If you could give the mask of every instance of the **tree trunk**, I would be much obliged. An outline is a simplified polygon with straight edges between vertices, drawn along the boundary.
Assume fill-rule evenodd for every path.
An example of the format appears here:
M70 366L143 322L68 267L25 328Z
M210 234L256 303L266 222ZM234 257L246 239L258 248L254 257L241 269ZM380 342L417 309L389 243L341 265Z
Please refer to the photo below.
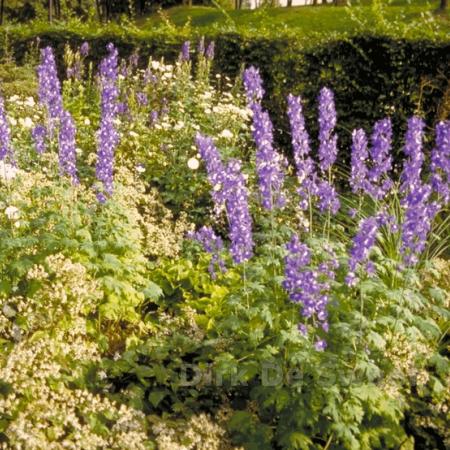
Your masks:
M52 22L53 18L53 0L49 0L48 3L48 16L49 22Z
M448 7L448 0L440 0L440 4L439 9L441 11L445 11Z
M292 7L292 0L288 0L287 2L287 6L290 7Z

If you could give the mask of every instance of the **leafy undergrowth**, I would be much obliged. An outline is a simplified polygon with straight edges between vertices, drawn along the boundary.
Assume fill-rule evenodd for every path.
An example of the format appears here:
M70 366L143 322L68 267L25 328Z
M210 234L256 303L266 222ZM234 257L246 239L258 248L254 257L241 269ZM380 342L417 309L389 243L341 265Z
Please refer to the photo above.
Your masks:
M343 449L444 448L448 443L448 335L450 291L449 234L449 121L438 124L430 153L423 153L424 125L418 116L409 120L401 176L392 168L390 119L376 123L369 142L362 129L354 132L351 175L334 165L337 152L333 93L323 88L319 101L320 149L310 150L299 97L289 97L289 114L293 143L293 163L289 163L274 149L271 120L260 104L264 91L256 68L245 71L243 87L219 75L210 82L211 47L201 54L193 75L186 44L176 65L150 60L147 71L136 69L136 58L120 62L112 44L98 74L83 62L88 48L66 50L69 72L60 89L51 49L43 50L39 72L39 97L11 96L0 109L0 372L0 448L61 449Z

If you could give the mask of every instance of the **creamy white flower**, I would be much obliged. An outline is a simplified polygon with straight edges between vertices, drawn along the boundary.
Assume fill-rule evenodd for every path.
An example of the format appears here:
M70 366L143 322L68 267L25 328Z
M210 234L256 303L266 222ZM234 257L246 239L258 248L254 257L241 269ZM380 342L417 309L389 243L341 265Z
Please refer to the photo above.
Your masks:
M160 68L160 63L157 61L152 61L151 64L152 69L157 70Z
M14 95L8 98L10 99L7 99L11 102L16 102L21 98L17 95Z
M15 229L16 228L20 228L21 224L21 223L20 221L16 221L14 224Z
M20 212L18 208L14 206L9 206L5 209L5 213L7 217L11 220L14 220L19 218L20 216Z
M17 121L16 119L12 117L8 117L9 122L11 126L15 126L17 125Z
M84 120L84 124L88 126L88 125L92 124L91 123L89 118L85 118Z
M225 139L232 139L234 137L233 133L229 130L228 129L224 129L219 135L219 137L221 137Z
M2 161L0 161L0 178L4 180L9 181L13 179L17 176L18 170L18 169L11 165Z
M140 165L136 166L136 171L139 173L144 173L146 169L145 168L143 165Z
M19 120L20 125L25 128L29 129L33 127L35 125L30 117L26 117L25 119L21 118Z
M200 164L198 159L194 157L193 157L189 159L187 163L188 167L192 170L196 170L198 169Z
M131 137L135 138L139 137L139 134L133 131L130 131L129 134Z
M184 129L185 123L182 121L178 121L174 127L175 128L173 129L177 131L182 129L183 127Z
M35 102L34 98L30 96L29 98L28 96L24 102L24 105L31 107L34 107L35 106Z

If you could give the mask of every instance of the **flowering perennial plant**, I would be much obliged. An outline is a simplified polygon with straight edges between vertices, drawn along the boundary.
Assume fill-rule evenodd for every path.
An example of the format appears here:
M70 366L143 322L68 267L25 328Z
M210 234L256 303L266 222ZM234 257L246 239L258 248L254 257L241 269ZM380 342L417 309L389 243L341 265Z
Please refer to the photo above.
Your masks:
M253 65L244 71L243 76L243 82L248 104L251 105L256 102L260 102L264 96L265 92L263 88L262 80L258 69L256 69Z
M325 87L321 89L319 96L319 143L318 156L320 164L319 166L322 172L325 173L331 168L335 161L338 153L337 144L337 136L334 132L337 120L333 92Z
M59 160L60 174L69 176L74 184L78 184L77 170L76 165L76 141L75 143L76 130L74 121L70 113L66 111L63 111L60 119L59 140Z
M367 184L367 170L368 148L368 142L366 134L362 129L353 130L352 137L351 169L351 174L349 182L353 192L356 193L365 191Z
M101 96L101 118L100 129L97 136L98 142L98 157L96 167L96 174L97 178L103 185L103 190L98 192L98 198L100 202L104 202L113 192L114 157L115 149L119 142L119 135L116 129L115 120L118 113L118 101L119 91L117 86L118 68L118 54L117 50L112 44L108 44L107 49L109 53L107 57L103 59L100 66Z
M302 305L301 314L306 319L310 319L317 320L323 330L328 331L327 311L329 283L324 279L324 273L329 274L330 268L326 263L318 270L314 270L308 267L311 263L312 259L311 251L307 245L302 243L297 235L293 235L290 241L286 246L288 254L285 258L285 278L283 282L283 286L289 294L289 298L295 303L299 303ZM320 340L316 346L319 351L325 349L325 342ZM300 326L300 331L304 333L307 331L305 326Z
M436 125L436 140L435 145L431 153L431 162L430 166L431 172L431 183L434 190L440 197L445 205L450 204L450 121L443 121Z
M10 130L5 111L3 98L0 95L0 161L4 160L8 157L14 163L14 158L12 149L11 145Z
M256 170L258 177L258 181L261 198L261 203L265 209L272 210L285 204L285 197L282 191L284 180L284 168L286 163L283 157L274 149L273 142L273 127L268 113L263 110L260 103L255 103L252 105L253 115L253 137L257 147L256 158Z

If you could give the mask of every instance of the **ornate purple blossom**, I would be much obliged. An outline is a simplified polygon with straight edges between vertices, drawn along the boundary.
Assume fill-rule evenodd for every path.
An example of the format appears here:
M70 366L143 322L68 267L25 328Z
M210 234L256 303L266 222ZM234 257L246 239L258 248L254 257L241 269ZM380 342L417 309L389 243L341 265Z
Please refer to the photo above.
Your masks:
M299 183L299 187L297 191L300 197L300 202L299 206L303 210L307 209L310 197L316 192L316 181L315 166L314 162L309 155L310 153L310 139L305 126L305 122L302 110L301 97L297 97L289 94L287 101L288 103L288 115L290 123L294 160Z
M107 49L109 53L102 61L100 67L100 78L102 91L101 98L101 118L100 129L97 136L98 142L98 155L96 167L96 174L97 178L103 185L103 192L98 192L98 198L100 202L104 202L108 196L112 195L113 189L114 153L119 141L119 136L115 126L114 120L118 112L118 105L117 101L119 93L117 85L118 69L118 53L112 44L108 44Z
M190 59L190 41L185 41L182 46L180 56L180 60L184 62L188 62Z
M437 124L436 131L435 145L431 153L431 163L430 167L431 171L431 184L435 192L439 194L444 204L450 203L450 121L446 120Z
M404 200L403 204L405 207L404 220L402 224L401 231L402 244L401 249L404 259L405 265L410 266L414 265L418 262L420 254L424 251L429 233L431 229L432 223L439 209L439 205L435 202L430 201L432 189L430 184L415 184L409 192Z
M255 102L259 102L263 97L265 92L263 88L262 80L258 69L256 69L253 65L244 71L243 76L243 82L248 104L250 105Z
M358 231L353 240L352 247L350 251L349 266L350 271L346 279L346 283L349 285L353 285L357 282L356 271L359 265L367 262L371 250L375 244L379 227L379 221L377 217L371 216L361 221Z
M277 207L282 207L285 203L285 198L282 189L284 181L284 174L283 167L287 164L282 156L273 148L273 127L268 113L264 111L259 103L252 103L253 117L253 137L257 147L256 156L256 169L258 177L258 181L262 204L265 209L272 210Z
M366 133L361 129L353 130L352 137L351 171L350 181L350 185L354 193L363 192L366 190L367 184L367 170L368 148L368 143Z
M408 125L405 139L404 154L408 157L405 161L401 178L402 184L400 189L404 192L409 192L421 185L421 172L424 159L424 155L422 149L422 145L424 133L425 122L420 118L414 116L408 120Z
M46 149L46 144L47 130L45 126L41 125L36 125L38 126L34 127L31 133L33 141L34 141L36 152L40 154L44 153Z
M13 151L11 145L10 132L10 128L8 123L6 114L4 106L4 100L0 95L0 161L6 160L4 159L8 157L10 162L14 163L14 158Z
M199 242L207 253L211 254L211 260L208 269L211 275L215 280L216 276L215 267L217 265L221 272L225 272L226 268L223 260L220 255L220 253L223 249L223 242L220 236L216 235L212 228L208 226L203 226L197 231L188 233L188 238L193 239Z
M229 236L231 243L231 252L234 263L240 263L246 261L251 257L253 252L252 221L248 204L248 192L244 176L241 171L241 161L234 159L230 160L226 166L222 163L220 155L211 138L197 134L196 141L199 152L202 158L205 162L209 181L213 188L211 192L212 197L215 204L215 210L216 214L225 209L229 224Z
M325 87L320 90L319 101L319 148L318 153L320 164L320 168L322 172L327 172L335 162L337 155L337 136L334 132L337 120L333 92Z
M69 112L63 111L60 119L59 138L59 166L61 175L68 175L71 179L73 184L78 184L76 161L76 144L75 140L76 130L74 121Z
M83 42L83 43L80 47L80 54L84 57L86 57L89 53L90 47L88 42Z
M205 58L211 61L214 59L215 53L215 42L213 41L211 41L208 46L205 52Z
M387 194L394 184L388 175L392 167L392 158L390 154L392 142L392 125L389 117L376 122L371 138L370 156L372 161L372 166L368 171L368 178L367 189L374 199L381 199Z
M301 313L303 317L307 319L312 318L317 319L324 331L328 330L327 313L328 296L327 293L329 287L328 283L322 281L323 275L319 270L313 270L308 267L311 262L311 252L307 245L301 243L297 235L294 235L286 246L288 254L285 258L285 278L283 282L283 287L288 293L291 301L302 305ZM306 327L302 327L300 331L305 331Z
M319 210L322 212L328 211L332 214L335 215L338 211L340 207L340 203L338 195L334 186L327 181L323 180L317 183L317 194L319 198Z
M147 106L148 104L148 99L147 95L143 92L137 92L136 95L136 99L139 105L142 106Z
M46 108L50 121L49 128L50 136L52 136L55 123L54 122L61 116L63 109L63 103L61 93L61 87L57 72L54 55L51 47L47 47L41 50L41 62L37 69L39 85L38 93L39 95L39 103Z

